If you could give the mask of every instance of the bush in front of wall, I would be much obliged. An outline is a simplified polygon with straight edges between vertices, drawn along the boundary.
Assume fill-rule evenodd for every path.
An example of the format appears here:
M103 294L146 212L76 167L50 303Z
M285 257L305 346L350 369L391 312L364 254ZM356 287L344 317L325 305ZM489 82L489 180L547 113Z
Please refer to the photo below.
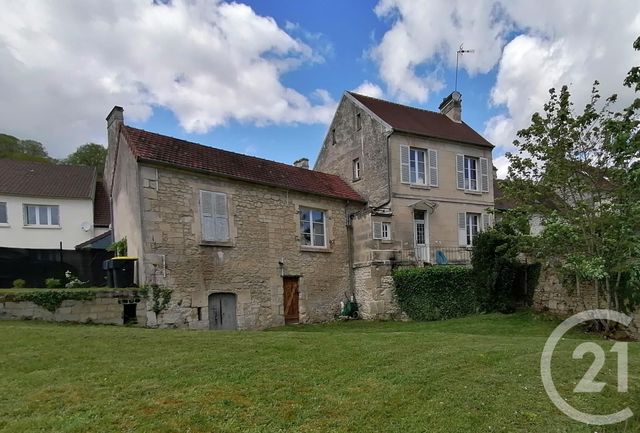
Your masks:
M46 288L54 289L57 288L61 288L63 285L61 280L56 278L50 277L52 278L48 278L45 280L45 284Z
M423 321L440 320L468 315L476 312L476 300L471 269L462 266L450 265L443 265L420 268L405 268L394 271L393 278L398 302L401 308L411 319Z
M12 283L12 287L15 288L20 289L25 287L26 285L26 281L23 279L15 279Z

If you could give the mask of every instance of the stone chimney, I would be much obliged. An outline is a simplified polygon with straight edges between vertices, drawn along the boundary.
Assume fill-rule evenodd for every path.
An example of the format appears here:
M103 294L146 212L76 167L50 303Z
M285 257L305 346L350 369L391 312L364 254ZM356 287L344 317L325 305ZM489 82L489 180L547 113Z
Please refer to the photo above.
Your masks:
M301 158L294 162L293 165L300 168L309 169L309 162L308 158Z
M109 192L112 181L113 167L114 166L117 149L118 134L121 126L124 122L123 113L123 108L115 105L106 118L107 124L108 151L104 169L103 177Z
M461 122L461 114L462 108L461 99L461 95L459 92L455 91L450 94L450 95L443 99L443 100L439 107L441 113L444 114L452 120L456 122Z

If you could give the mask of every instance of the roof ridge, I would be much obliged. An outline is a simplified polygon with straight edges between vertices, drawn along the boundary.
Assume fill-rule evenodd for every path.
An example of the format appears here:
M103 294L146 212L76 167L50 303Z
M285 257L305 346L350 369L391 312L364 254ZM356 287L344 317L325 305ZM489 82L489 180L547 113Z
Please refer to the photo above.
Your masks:
M293 168L306 173L310 172L323 175L334 177L341 179L339 176L332 174L310 169L306 169L282 162L240 153L227 150L216 147L190 141L150 131L140 128L133 127L128 125L122 125L126 128L134 129L145 133L163 137L173 140L200 147L239 156L252 159L258 161L262 161L287 167L289 169Z
M442 113L438 111L430 110L425 108L402 104L384 99L373 97L350 91L347 91L348 93L362 97L375 100L394 105L402 107L421 111L433 114L437 114L446 117L450 120L447 116Z

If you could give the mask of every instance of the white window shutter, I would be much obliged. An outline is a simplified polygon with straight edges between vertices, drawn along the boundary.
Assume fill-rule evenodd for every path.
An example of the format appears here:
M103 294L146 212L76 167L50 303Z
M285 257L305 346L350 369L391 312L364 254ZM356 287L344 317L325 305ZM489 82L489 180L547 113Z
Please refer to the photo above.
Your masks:
M410 177L410 151L409 146L404 145L400 145L400 151L401 173L401 183L410 183L411 178Z
M465 246L467 245L466 226L467 221L466 214L465 212L461 212L459 213L458 214L458 235L459 245L461 246Z
M214 205L215 227L215 240L220 241L229 241L228 213L227 204L227 195L223 193L214 193Z
M382 223L380 222L373 222L373 239L382 239Z
M438 187L438 154L437 150L430 149L428 152L429 158L429 171L430 185L433 187Z
M487 230L489 229L491 225L490 220L490 215L486 213L483 213L482 216L482 229L486 231Z
M214 241L215 239L214 205L213 193L208 191L200 191L200 197L202 232L202 238L206 241Z
M481 181L481 188L482 192L489 192L489 170L488 159L486 158L480 158Z
M460 154L456 154L456 160L457 182L457 189L465 190L464 189L464 155Z

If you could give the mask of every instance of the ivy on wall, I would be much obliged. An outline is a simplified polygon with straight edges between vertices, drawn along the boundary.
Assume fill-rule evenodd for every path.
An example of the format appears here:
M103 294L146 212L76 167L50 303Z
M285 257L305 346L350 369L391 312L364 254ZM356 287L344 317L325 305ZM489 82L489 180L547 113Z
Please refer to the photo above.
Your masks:
M63 301L68 300L86 301L95 299L96 295L96 291L76 291L54 290L38 290L36 291L13 294L0 295L0 301L5 302L17 302L26 301L31 302L53 313L59 308Z

